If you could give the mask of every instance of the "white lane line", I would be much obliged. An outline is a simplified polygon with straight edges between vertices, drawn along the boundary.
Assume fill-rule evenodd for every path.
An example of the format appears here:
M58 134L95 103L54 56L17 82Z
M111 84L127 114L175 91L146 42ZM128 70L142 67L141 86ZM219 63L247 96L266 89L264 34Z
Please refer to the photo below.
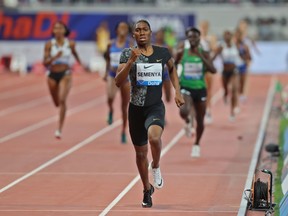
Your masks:
M44 96L46 97L41 97L30 101L13 106L3 110L0 110L0 117L13 113L30 108L43 104L47 102L51 101L50 96ZM75 86L75 90L74 87L71 92L71 95L76 95L92 89L98 84L97 80L92 82L82 84L78 86Z
M27 81L24 77L24 79L21 77L17 77L19 79L15 80L11 80L11 78L10 76L9 78L4 80L2 78L1 83L2 81L0 88L0 89L9 87L17 85L23 83ZM32 79L28 80L28 81L32 81L30 80ZM16 78L14 77L12 77L12 78Z
M237 210L221 210L223 211L217 210L202 210L204 211L198 210L171 210L173 209L167 210L163 210L159 209L155 210L153 209L149 209L149 213L176 213L174 214L185 213L209 213L213 215L213 213L221 213L226 214L237 213ZM89 210L81 209L77 210L73 209L58 209L60 210L54 209L55 210L46 209L40 210L42 209L22 209L24 210L19 209L15 210L9 209L5 210L4 208L4 210L0 210L0 212L73 212L73 213L77 212L81 213L82 212L94 212L96 213L101 211L99 210L92 210L94 209ZM143 213L143 210L138 210L134 209L136 210L111 210L111 212L117 213L115 212L123 213L127 212L128 213ZM210 206L206 207L209 208ZM213 208L213 206L210 207Z
M266 100L263 113L262 118L260 125L256 142L251 160L247 178L246 181L244 189L248 189L251 188L252 183L254 174L255 172L258 161L259 156L263 142L265 135L266 128L268 123L270 111L272 106L275 89L276 80L273 76L273 78L271 78L270 86L268 91ZM237 216L242 216L246 215L247 205L247 201L245 198L244 192L243 194Z
M0 94L0 98L1 100L3 99L12 98L17 96L21 96L25 94L41 90L44 90L44 88L40 88L44 86L42 85L38 85L34 86L36 85L31 86L30 84L30 86L23 88L14 90L13 92L13 90L5 93Z
M223 97L224 91L221 89L219 90L215 93L211 99L211 105L214 105Z
M36 175L63 175L61 176L69 175L82 176L80 175L94 176L98 175L102 176L105 175L111 176L120 175L130 176L131 175L135 175L135 172L109 172L111 173L103 172L42 172ZM166 171L165 176L183 176L187 177L192 176L201 176L199 177L205 176L210 177L208 176L215 177L244 177L246 178L247 177L246 173L240 174L242 173L167 173ZM22 172L2 172L0 175L23 175L26 173Z
M58 115L54 115L56 116L51 117L34 124L24 128L5 136L0 138L0 144L4 142L8 141L15 138L33 131L45 126L58 120ZM92 107L103 103L104 102L105 102L106 97L104 96L102 96L98 98L93 100L86 103L73 108L70 110L68 110L67 115L68 116L75 114L87 109L92 108Z
M49 101L49 97L47 96L45 97L43 97L36 99L23 103L16 105L0 111L0 117L23 110L37 106L45 103Z
M134 186L140 179L140 175L138 174L124 189L107 207L98 215L100 216L104 216L120 201ZM161 159L178 141L179 141L185 133L183 128L177 134L170 142L162 151L161 155Z
M133 187L140 179L140 175L138 174L114 200L98 215L100 216L104 216L121 200ZM162 151L161 154L161 158L179 141L184 134L184 128L177 133L177 134L170 142ZM211 104L214 105L215 105L218 100L223 96L223 92L222 89L220 89L212 96L211 100Z
M48 161L40 166L21 177L16 180L12 182L6 186L0 189L0 193L2 193L4 192L23 181L34 175L40 171L44 169L53 164L69 155L83 147L89 144L96 139L111 131L122 124L122 120L118 120L111 125L106 127L95 133L81 142L57 156Z

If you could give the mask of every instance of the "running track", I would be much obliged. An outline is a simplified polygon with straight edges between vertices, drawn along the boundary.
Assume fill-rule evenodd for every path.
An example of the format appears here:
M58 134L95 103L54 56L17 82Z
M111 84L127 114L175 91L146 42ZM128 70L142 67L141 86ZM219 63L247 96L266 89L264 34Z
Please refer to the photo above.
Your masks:
M142 197L142 186L138 176L134 159L134 151L130 142L126 145L120 145L120 112L116 108L114 125L106 126L107 108L105 102L105 85L97 75L85 74L75 74L73 80L73 87L68 99L68 116L65 123L63 133L63 139L59 141L54 139L53 134L57 124L58 112L53 106L47 90L45 76L28 75L24 78L9 74L0 74L1 81L0 92L0 216L42 216L51 215L56 216L125 215L193 215L198 216L215 215L219 216L228 215L237 215L251 159L261 120L267 94L271 81L271 76L251 76L249 83L249 93L247 103L241 106L241 112L234 123L228 121L229 107L224 105L219 93L219 77L215 77L216 82L213 112L214 121L213 125L207 126L202 142L202 157L198 159L189 158L192 140L184 137L183 124L178 115L178 111L173 102L166 106L167 119L168 123L163 136L163 155L161 163L161 167L165 183L164 188L154 193L153 198L154 206L150 209L142 209L141 205ZM115 101L119 108L119 98Z

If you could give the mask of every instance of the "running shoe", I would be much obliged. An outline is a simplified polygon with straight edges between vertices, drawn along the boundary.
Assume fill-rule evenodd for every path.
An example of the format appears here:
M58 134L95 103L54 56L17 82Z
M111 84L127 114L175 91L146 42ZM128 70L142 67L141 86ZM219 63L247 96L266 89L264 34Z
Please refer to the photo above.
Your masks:
M235 115L230 115L229 120L231 122L235 122L236 118Z
M188 123L186 123L185 128L185 133L187 137L191 137L192 135L192 126L190 122Z
M200 157L200 146L198 145L193 145L191 155L191 157Z
M124 133L122 133L121 136L121 142L122 144L126 144L127 142L126 134Z
M239 97L239 101L242 103L246 102L247 98L245 95L240 95Z
M113 113L111 112L109 112L107 120L108 125L111 125L113 122Z
M208 125L212 124L213 120L211 114L207 113L205 116L205 123Z
M185 126L184 130L185 128L185 133L187 137L192 137L192 134L193 136L195 132L195 128L194 130L192 123L192 119L190 115L188 118L188 123L187 121Z
M150 189L145 191L144 189L143 193L143 197L142 206L144 208L148 208L152 207L152 195L154 192L154 188L150 183Z
M236 114L236 115L240 113L241 109L240 111L240 106L239 108L238 106L234 108L234 114Z
M56 130L54 135L55 135L56 140L57 139L61 139L61 131L60 130Z
M161 189L163 187L164 183L163 179L161 174L160 167L156 168L152 168L152 170L151 168L154 182L154 187L158 189Z

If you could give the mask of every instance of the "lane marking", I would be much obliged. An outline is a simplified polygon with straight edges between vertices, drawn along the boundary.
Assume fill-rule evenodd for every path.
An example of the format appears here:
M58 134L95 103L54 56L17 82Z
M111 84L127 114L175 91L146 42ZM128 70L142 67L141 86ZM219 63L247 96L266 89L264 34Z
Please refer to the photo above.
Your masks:
M202 210L204 211L198 210L164 210L156 209L158 210L150 209L149 208L149 213L192 213L222 213L226 214L230 213L237 213L237 210L224 210L220 211L216 210L217 211L211 210ZM85 212L100 212L100 210L92 210L94 209L89 210L81 209L77 210L73 209L68 210L70 209L56 210L58 209L52 210L46 209L40 210L34 209L12 210L9 209L5 210L0 210L0 212L80 212L78 213ZM145 211L138 210L134 209L136 210L112 210L110 211L115 213L118 212L124 213L123 212L131 213L136 212L134 213L140 212L138 213L142 213ZM215 206L211 206L212 209ZM206 207L209 208L210 206Z
M273 99L275 92L275 87L276 81L275 77L272 77L270 82L270 86L267 95L263 113L260 125L256 142L251 160L249 169L244 189L243 190L251 188L252 183L254 174L257 166L259 156L265 135L265 133L269 118L269 115L271 111L273 100ZM237 216L242 216L246 215L247 205L248 204L244 194L243 192L240 205Z
M107 214L125 195L129 192L140 179L140 175L138 174L124 189L106 208L99 214L99 216L103 216ZM162 150L160 158L162 158L183 136L185 134L184 129L181 129L176 135L164 149Z
M121 200L133 187L140 179L140 175L138 174L124 189L106 208L98 215L100 216L104 216ZM162 150L160 158L161 158L178 142L184 134L185 134L184 129L181 129L165 148ZM212 96L211 100L211 104L213 105L223 96L223 92L222 89L220 89Z
M21 96L25 94L30 93L41 90L45 90L40 88L44 85L33 85L31 86L30 84L30 86L19 89L13 90L15 91L10 91L0 94L0 98L1 100L9 98L12 98L17 96Z
M23 103L16 105L0 111L0 117L23 110L37 106L43 104L50 101L48 96L45 97L43 99L43 97L36 99Z
M50 124L58 120L58 115L55 115L55 116L48 118L39 122L26 127L19 130L15 132L9 134L5 136L0 138L0 144L4 142L8 141L15 138L33 131ZM98 98L81 105L80 105L69 110L68 109L67 116L67 117L85 110L101 104L106 101L106 96L103 96Z
M107 126L99 131L95 133L81 142L57 156L51 159L45 163L21 177L12 182L6 186L0 189L0 193L2 193L13 187L18 184L25 180L34 175L40 171L46 168L60 160L66 157L76 151L91 143L93 141L107 133L118 127L122 124L122 120L118 120L111 125Z
M50 96L44 96L46 97L41 97L27 102L16 105L3 110L0 110L0 117L13 113L30 108L43 104L52 100ZM71 96L74 95L78 95L76 94L82 93L86 91L91 90L98 84L98 80L100 79L95 80L97 81L92 81L89 83L85 83L78 86L75 86L75 90L73 87L71 91ZM48 89L47 90L48 92Z
M103 172L42 172L37 174L38 175L65 175L73 175L77 176L84 175L91 176L98 175L102 176L105 175L109 176L120 175L124 175L128 176L131 175L135 175L135 172L109 172L111 173ZM201 176L199 177L205 176L216 177L220 176L227 177L247 177L247 174L245 173L236 173L238 174L232 173L224 173L226 174L220 173L165 173L165 176L187 176L185 177L194 176ZM23 175L26 173L24 172L5 172L1 173L0 171L0 176L3 175Z
M6 80L2 79L1 79L3 83L1 83L0 89L2 89L7 90L4 88L7 88L8 86L8 88L16 85L21 84L27 81L27 80L24 79L26 78L22 79L22 77L16 77L19 78L20 79L15 80L11 80L11 77L8 77L10 78L4 79ZM28 80L28 81L32 81L30 80L32 79ZM16 78L15 77L12 77L12 78Z
M211 101L211 105L215 105L223 96L224 92L222 89L220 89L212 96Z

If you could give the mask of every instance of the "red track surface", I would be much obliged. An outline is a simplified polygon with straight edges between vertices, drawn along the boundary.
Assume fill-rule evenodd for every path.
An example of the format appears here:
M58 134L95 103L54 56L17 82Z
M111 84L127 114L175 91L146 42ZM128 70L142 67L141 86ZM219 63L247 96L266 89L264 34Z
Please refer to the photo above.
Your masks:
M29 75L21 78L11 74L1 74L0 98L0 189L26 175L20 182L15 184L0 194L0 215L6 216L19 215L39 216L54 215L58 216L74 215L99 215L123 190L137 175L133 146L130 142L126 145L120 145L120 111L116 108L115 117L115 129L106 125L107 106L105 102L105 85L97 75L82 74L74 76L74 84L68 100L69 113L64 126L63 139L59 141L54 139L53 134L57 124L58 112L53 106L48 94L45 76ZM154 193L153 198L154 206L150 209L142 209L141 205L142 197L142 185L140 181L124 193L124 197L109 211L107 215L193 215L197 216L212 215L237 215L246 178L271 78L267 76L251 76L247 103L241 106L241 112L237 118L236 122L231 123L228 119L229 107L224 105L221 98L213 107L214 122L211 126L207 126L202 142L202 156L198 159L191 159L190 154L192 140L181 135L175 144L163 157L161 161L161 168L165 182L164 188ZM166 106L168 123L163 136L163 149L181 131L183 125L175 105L171 103ZM75 146L80 146L84 146L54 161L52 159ZM219 87L219 77L216 77L215 92ZM119 99L117 99L114 107L119 107ZM89 140L83 141L95 133L97 134ZM35 169L40 167L39 172Z

